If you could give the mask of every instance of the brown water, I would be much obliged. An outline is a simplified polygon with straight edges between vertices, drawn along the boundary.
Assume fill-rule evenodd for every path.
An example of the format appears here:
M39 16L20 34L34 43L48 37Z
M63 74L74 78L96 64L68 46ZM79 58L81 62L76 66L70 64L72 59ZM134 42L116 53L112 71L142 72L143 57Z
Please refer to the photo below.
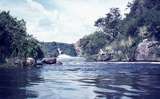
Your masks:
M76 64L76 63L61 65L49 65L41 68L27 69L20 70L22 69L10 69L6 70L2 69L0 71L0 99L160 99L160 65L152 64L118 64L96 63L91 63L84 62Z

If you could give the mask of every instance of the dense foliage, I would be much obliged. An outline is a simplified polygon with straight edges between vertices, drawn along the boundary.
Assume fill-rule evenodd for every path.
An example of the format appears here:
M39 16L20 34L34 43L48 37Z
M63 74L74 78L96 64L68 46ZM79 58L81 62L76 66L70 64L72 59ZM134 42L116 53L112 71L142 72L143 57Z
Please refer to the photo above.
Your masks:
M103 48L105 45L110 43L110 36L106 34L105 34L102 32L94 32L96 33L87 36L82 39L80 39L80 44L79 44L83 52L81 52L85 55L90 55L97 54L101 48Z
M31 36L27 34L26 29L26 24L24 20L18 20L18 19L11 16L9 12L4 11L0 12L0 61L4 63L6 58L17 57L25 58L28 57L41 58L43 57L43 53L39 45L37 40L36 40Z
M102 52L103 49L104 53L108 53L112 55L112 59L116 59L118 61L134 61L135 59L135 52L138 45L141 42L145 39L151 40L160 41L160 1L158 0L134 0L134 1L128 4L130 11L126 16L126 17L122 19L120 12L118 8L111 8L109 13L107 13L105 17L100 18L95 22L95 26L99 28L97 30L96 32L92 34L82 38L79 42L79 46L81 49L82 55L93 55L98 54L101 50ZM104 35L100 37L98 37L97 34Z

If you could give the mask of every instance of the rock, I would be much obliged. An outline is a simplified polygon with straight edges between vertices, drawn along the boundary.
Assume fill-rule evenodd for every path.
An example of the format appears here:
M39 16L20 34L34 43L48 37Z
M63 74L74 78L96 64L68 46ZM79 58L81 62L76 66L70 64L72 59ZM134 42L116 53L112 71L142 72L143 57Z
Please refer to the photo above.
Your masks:
M111 54L106 54L108 53L104 54L99 54L97 58L97 61L107 61L111 60Z
M42 63L49 64L56 64L57 60L56 58L43 58L42 61Z
M150 41L146 39L142 41L138 46L136 50L136 54L135 54L137 62L138 61L160 61L160 55L158 55L158 54L160 50L160 45L158 41Z
M11 65L15 67L23 67L23 66L25 62L25 60L17 57L13 57L15 58L8 58L6 59L6 63Z
M25 66L34 66L36 62L34 58L28 57L25 62Z
M36 64L36 60L35 59L30 57L26 58L25 58L13 57L15 58L10 58L6 59L6 64L9 64L14 67L22 67L23 68L25 66L35 66Z

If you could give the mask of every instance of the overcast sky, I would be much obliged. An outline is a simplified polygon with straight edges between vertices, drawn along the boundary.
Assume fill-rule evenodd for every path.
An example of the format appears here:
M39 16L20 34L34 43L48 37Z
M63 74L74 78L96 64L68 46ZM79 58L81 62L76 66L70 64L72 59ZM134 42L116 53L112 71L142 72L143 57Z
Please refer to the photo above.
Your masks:
M0 10L4 10L8 11L9 10L11 14L15 17L18 17L18 19L24 19L27 23L27 29L28 33L33 35L36 38L41 41L56 41L60 42L73 43L77 41L80 38L95 31L94 23L98 18L102 17L108 12L109 8L116 7L120 8L121 12L122 13L126 12L126 6L128 2L133 0L0 0Z

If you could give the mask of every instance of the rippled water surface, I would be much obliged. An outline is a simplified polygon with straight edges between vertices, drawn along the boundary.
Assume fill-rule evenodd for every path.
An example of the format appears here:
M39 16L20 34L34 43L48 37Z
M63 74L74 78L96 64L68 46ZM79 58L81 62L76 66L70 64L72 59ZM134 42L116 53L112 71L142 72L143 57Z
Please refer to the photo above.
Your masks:
M54 65L43 66L42 68L38 68L21 70L7 69L9 70L0 69L0 99L160 99L160 65L152 64L118 64L96 63L88 63L83 62L83 63L74 64Z

